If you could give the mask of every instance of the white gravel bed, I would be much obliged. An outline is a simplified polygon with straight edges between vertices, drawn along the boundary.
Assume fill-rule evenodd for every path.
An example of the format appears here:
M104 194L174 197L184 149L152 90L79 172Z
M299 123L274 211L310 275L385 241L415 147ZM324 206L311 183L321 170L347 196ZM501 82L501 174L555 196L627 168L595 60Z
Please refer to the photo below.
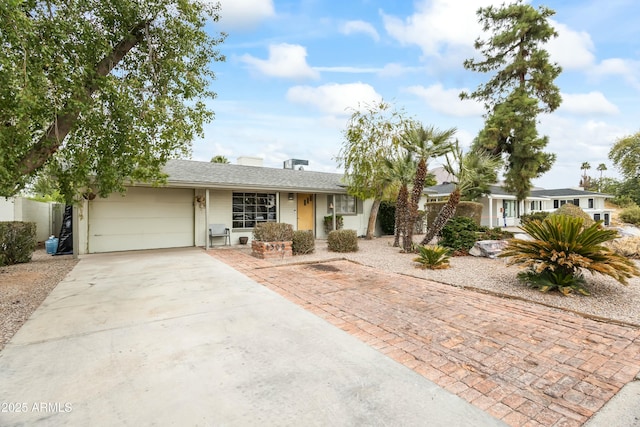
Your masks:
M392 246L393 237L381 237L373 240L358 239L359 251L354 253L337 253L328 251L326 241L318 240L313 254L295 256L286 260L272 261L276 264L319 261L334 258L343 258L380 269L431 280L455 286L478 289L490 293L523 299L592 316L640 326L640 277L635 277L629 280L629 286L624 286L608 276L585 274L586 286L592 296L576 294L565 296L557 292L544 293L521 284L516 276L521 267L507 265L507 259L492 259L468 256L450 258L450 269L434 270L425 270L418 268L412 260L416 255L401 253L399 249ZM421 237L416 235L416 241Z

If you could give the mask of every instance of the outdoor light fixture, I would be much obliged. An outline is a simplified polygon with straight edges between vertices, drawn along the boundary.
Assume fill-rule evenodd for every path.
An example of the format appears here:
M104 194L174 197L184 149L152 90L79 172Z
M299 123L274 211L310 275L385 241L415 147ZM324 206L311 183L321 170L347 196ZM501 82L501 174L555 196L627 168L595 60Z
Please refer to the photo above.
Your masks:
M288 200L293 200L294 198L294 194L292 193L288 193Z

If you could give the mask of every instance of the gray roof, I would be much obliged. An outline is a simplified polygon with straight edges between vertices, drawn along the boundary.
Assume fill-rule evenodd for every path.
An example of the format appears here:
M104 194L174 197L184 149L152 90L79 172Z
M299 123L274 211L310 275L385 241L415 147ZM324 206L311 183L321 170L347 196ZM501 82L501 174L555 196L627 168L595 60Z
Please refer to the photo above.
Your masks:
M252 166L185 160L169 160L163 169L168 176L168 185L196 188L221 188L289 191L309 191L323 193L346 193L346 187L342 182L343 174Z
M446 184L442 184L425 188L424 192L431 195L447 195L451 193L455 188L456 184L452 183L448 183ZM490 193L493 195L500 195L511 196L511 194L505 191L503 187L496 185L491 185L490 188Z
M611 198L613 196L606 194L578 189L566 188L563 189L539 190L531 191L531 196L544 197L573 197L588 196L590 195Z
M589 195L610 198L614 196L601 193L575 189L566 188L564 189L538 189L530 191L530 197L535 198L579 197L590 196ZM424 192L433 195L449 195L454 189L456 184L443 184L425 188ZM492 185L490 188L491 195L514 196L499 185Z

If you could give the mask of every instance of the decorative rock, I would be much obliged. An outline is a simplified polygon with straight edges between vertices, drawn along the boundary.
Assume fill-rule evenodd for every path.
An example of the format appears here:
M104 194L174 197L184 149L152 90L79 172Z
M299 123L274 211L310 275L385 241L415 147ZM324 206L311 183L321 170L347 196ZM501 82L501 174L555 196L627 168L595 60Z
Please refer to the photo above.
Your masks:
M507 246L508 242L504 240L484 240L480 241L477 241L474 245L469 251L469 254L473 256L480 257L496 258L497 255Z

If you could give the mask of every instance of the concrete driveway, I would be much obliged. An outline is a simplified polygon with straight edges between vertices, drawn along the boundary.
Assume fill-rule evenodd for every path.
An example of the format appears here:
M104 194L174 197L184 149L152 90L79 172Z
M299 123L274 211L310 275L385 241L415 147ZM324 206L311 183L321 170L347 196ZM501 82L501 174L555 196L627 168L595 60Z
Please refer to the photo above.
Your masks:
M486 426L503 425L499 421L330 324L281 297L200 250L194 249L134 252L85 256L0 353L0 426L35 425L111 426L170 425L189 426L240 425L375 425Z

